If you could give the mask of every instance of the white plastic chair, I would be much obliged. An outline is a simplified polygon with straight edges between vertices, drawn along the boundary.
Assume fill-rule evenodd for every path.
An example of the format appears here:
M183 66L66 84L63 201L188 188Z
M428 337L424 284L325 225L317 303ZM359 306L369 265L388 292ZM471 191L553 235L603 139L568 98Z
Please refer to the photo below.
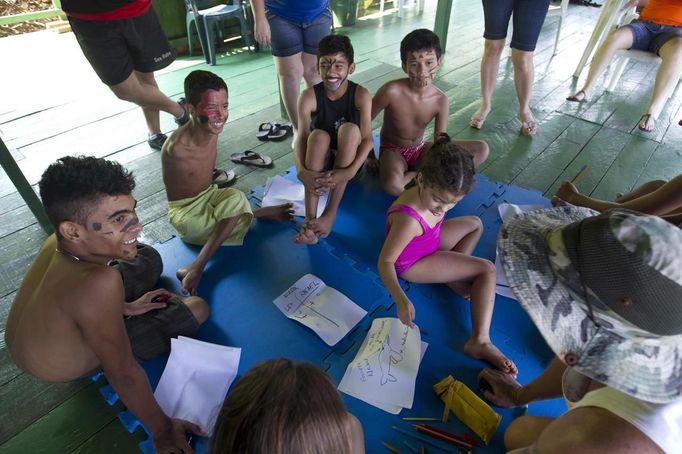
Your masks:
M606 89L606 91L611 92L614 90L630 58L645 62L660 64L662 60L659 56L651 52L639 50L628 50L622 49L617 51L614 60L611 64L616 64ZM632 9L623 14L618 24L628 24L639 17L634 7Z
M404 7L406 0L388 0L393 2L397 6L398 10L398 17L402 18L403 16ZM418 3L418 10L419 14L422 14L424 10L424 0L413 0ZM384 8L385 0L380 0L380 13L383 14Z
M570 0L561 0L561 4L550 4L546 17L559 17L558 27L556 33L555 42L552 55L556 55L558 45L560 37L563 22L566 17L569 1Z

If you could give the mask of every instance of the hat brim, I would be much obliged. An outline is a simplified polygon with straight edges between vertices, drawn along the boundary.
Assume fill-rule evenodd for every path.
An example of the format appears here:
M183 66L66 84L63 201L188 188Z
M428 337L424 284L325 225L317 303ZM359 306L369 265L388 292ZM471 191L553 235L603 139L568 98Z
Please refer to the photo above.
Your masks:
M682 358L680 354L680 336L644 336L627 331L617 316L611 319L607 310L596 314L597 325L591 317L586 300L589 296L593 309L595 304L604 307L595 297L566 284L566 278L557 274L556 263L569 262L568 257L556 257L562 248L561 236L552 234L566 225L600 214L587 208L570 206L530 212L519 215L501 227L498 239L498 251L507 281L522 307L526 310L554 353L580 373L625 393L649 402L664 403L679 399L682 394Z

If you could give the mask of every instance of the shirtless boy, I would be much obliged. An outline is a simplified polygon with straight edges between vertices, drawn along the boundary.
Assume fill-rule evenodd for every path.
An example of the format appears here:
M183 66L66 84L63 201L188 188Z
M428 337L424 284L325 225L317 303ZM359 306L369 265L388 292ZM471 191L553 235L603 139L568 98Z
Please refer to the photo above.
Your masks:
M382 188L391 195L398 196L415 176L422 156L433 145L432 141L424 142L424 133L428 124L435 119L434 138L447 131L449 100L443 92L432 84L434 76L442 62L439 38L432 31L425 29L418 29L411 32L402 40L400 47L402 67L408 77L388 82L379 89L373 98L371 115L373 120L382 110L384 115L381 131L381 144L379 162L379 173ZM472 153L476 169L487 158L489 150L486 142L475 140L454 140L453 142ZM377 166L374 156L370 155L369 165Z
M49 219L56 233L47 238L21 284L8 318L5 339L13 360L20 369L46 382L66 382L85 376L100 368L125 405L151 431L156 452L192 452L185 438L186 432L201 433L195 424L167 417L157 404L146 376L134 357L149 359L170 347L170 336L191 335L208 317L208 305L198 297L181 298L162 289L139 294L134 301L125 303L126 291L138 283L128 281L126 274L107 264L113 259L131 261L147 246L138 245L137 238L142 228L135 212L136 201L131 194L135 184L132 176L117 163L91 157L65 157L48 167L40 182L40 193ZM153 300L162 295L171 297L164 304ZM160 265L150 281L155 282L160 272Z
M253 212L244 193L234 188L220 188L212 183L217 154L217 140L228 118L228 89L223 79L208 71L196 70L187 75L184 84L186 105L191 117L189 122L175 131L166 142L162 150L162 171L169 205L168 218L184 242L203 246L196 259L185 267L177 269L177 278L181 281L183 291L195 294L207 262L221 245L241 245L254 217L282 220L291 219L293 215L291 204L259 209Z
M347 79L355 70L353 47L348 37L341 35L330 35L320 41L318 49L318 69L322 82L303 91L298 100L298 115L299 127L294 148L294 156L298 177L305 187L305 221L300 231L294 238L294 242L302 244L316 244L319 236L326 237L331 231L339 205L347 184L357 173L366 159L373 144L371 132L371 95L367 89ZM317 208L319 196L329 191L329 200L321 216L317 218Z

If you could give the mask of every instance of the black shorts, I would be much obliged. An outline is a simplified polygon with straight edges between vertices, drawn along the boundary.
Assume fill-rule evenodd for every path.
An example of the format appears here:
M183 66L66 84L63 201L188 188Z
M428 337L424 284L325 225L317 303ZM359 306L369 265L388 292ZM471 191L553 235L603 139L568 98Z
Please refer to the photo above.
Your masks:
M145 73L150 73L166 67L175 60L176 54L166 37L154 9L150 8L145 14L129 19L123 19L107 21L89 21L68 17L71 27L85 56L103 83L110 86L124 82L135 70Z
M189 308L177 297L173 296L166 301L167 306L162 309L156 309L141 315L126 317L124 321L134 356L140 361L147 361L170 350L170 339L180 336L191 336L197 331L199 324Z

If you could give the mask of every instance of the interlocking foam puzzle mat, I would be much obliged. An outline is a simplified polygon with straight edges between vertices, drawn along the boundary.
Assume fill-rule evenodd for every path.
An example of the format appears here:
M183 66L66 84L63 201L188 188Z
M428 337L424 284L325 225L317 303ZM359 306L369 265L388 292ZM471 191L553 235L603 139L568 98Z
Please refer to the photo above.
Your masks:
M376 263L385 235L385 212L394 199L380 191L377 180L367 176L348 185L331 235L314 246L295 245L292 239L300 225L260 221L253 225L242 247L222 247L209 262L198 290L211 306L211 317L197 332L197 339L242 348L239 377L260 361L281 357L308 361L327 371L337 384L362 343L374 317L396 317L395 305L379 279ZM402 452L411 452L405 441L415 448L424 443L429 452L458 452L456 447L430 438L428 444L394 430L392 426L412 432L411 422L400 419L411 416L440 418L444 406L432 389L433 384L450 374L478 393L476 376L487 364L464 355L461 350L471 331L469 304L444 285L412 284L400 281L417 310L416 322L425 333L421 339L429 344L418 372L413 407L394 416L355 398L341 394L349 410L363 423L367 453L386 452L381 441L388 442ZM343 339L333 347L327 346L313 331L283 315L273 303L274 299L306 273L312 273L368 311L368 315ZM519 368L519 382L527 383L541 372L553 356L528 316L516 301L497 295L491 331L492 340ZM497 209L499 203L550 205L538 192L493 182L479 175L473 190L447 216L477 215L486 228L474 254L494 261L496 236L501 224ZM199 249L174 238L156 246L164 260L163 286L179 293L175 270L193 260ZM503 433L512 419L527 410L494 408L504 417L490 445L474 448L474 452L503 452ZM566 410L562 400L554 400L530 405L529 414L556 416ZM143 365L153 387L157 384L167 360L167 355ZM452 414L448 423L433 424L459 435L469 430ZM119 418L130 432L144 428L129 412L123 412ZM265 188L257 186L249 196L255 207L259 205ZM208 452L208 440L199 438L192 443L199 454ZM112 404L118 397L108 385L101 392ZM139 445L143 452L153 453L152 442L148 439ZM296 179L291 168L286 178Z

